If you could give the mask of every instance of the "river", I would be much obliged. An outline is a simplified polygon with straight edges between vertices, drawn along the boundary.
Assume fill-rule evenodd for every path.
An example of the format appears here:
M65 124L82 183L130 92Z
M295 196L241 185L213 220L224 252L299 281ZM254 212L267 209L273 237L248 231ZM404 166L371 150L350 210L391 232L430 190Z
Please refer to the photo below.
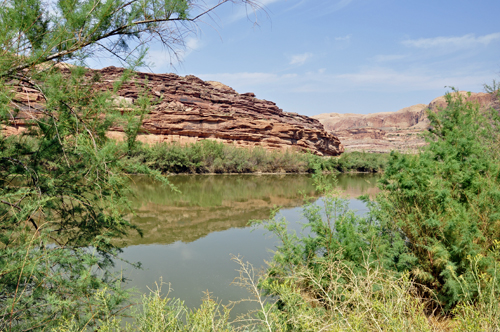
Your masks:
M131 201L136 213L131 220L145 232L143 237L134 234L128 237L123 246L123 258L131 262L141 262L143 269L134 269L128 264L117 262L117 268L122 269L128 280L127 287L134 287L140 293L147 293L161 279L172 287L169 297L181 298L189 308L199 306L206 290L225 304L247 297L247 290L230 284L238 274L236 265L231 259L231 255L239 255L258 269L265 268L265 261L272 259L272 251L278 242L262 227L248 227L249 220L268 219L271 208L280 206L280 214L290 222L290 228L300 232L304 221L301 211L305 195L317 198L311 176L307 175L181 175L170 177L170 181L179 189L180 194L142 177L134 178L133 185L135 196ZM365 204L355 198L363 194L377 194L376 182L379 177L368 174L345 174L338 176L338 186L349 200L350 207L361 213L366 212ZM236 305L232 313L238 314L254 307L248 302ZM169 286L163 286L164 295Z

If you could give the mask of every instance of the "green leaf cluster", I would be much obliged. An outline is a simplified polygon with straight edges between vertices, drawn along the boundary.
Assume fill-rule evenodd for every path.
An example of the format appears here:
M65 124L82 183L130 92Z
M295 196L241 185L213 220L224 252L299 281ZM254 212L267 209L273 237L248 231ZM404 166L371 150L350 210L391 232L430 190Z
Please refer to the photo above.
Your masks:
M120 146L106 137L106 133L111 125L116 123L127 124L127 117L123 118L112 102L113 91L99 91L90 72L80 67L63 70L53 67L21 80L0 81L0 116L2 128L13 129L18 121L24 121L21 134L9 136L0 133L0 302L0 330L13 330L48 329L78 312L77 322L80 327L97 324L103 304L95 299L94 294L105 290L108 300L105 304L111 313L118 314L125 304L128 296L121 288L123 277L110 272L120 250L116 239L124 237L131 231L139 231L125 216L130 213L127 197L129 192L123 159L127 154L127 146ZM159 174L142 165L137 165L136 169L167 183ZM33 103L22 98L26 93L41 95L44 100ZM143 113L142 107L138 106L132 113ZM134 131L128 134L130 141L135 140Z
M162 43L169 47L176 44L183 44L183 36L189 29L185 26L176 24L176 22L191 22L189 15L191 4L188 0L138 0L134 1L114 0L59 0L55 2L43 2L39 0L8 0L3 2L0 12L0 29L5 32L0 36L0 50L12 63L6 62L0 63L0 76L10 75L22 70L50 60L66 61L76 57L83 59L90 56L95 56L95 52L99 50L108 52L126 62L129 56L135 57L134 50L150 41L153 36L157 36Z
M371 173L382 172L385 168L389 159L389 153L371 153L354 151L352 152L343 152L340 156L327 158L314 155L310 155L309 162L309 168L313 170L319 171L340 172L344 173L349 172L358 172Z
M287 151L268 151L261 147L243 148L211 140L203 140L198 142L184 145L175 142L171 143L162 143L151 146L142 145L138 144L130 155L130 161L134 163L142 163L147 165L151 168L166 173L241 173L264 172L283 172L294 173L312 171L309 166L310 154Z
M446 95L448 107L437 113L429 112L431 127L427 135L429 146L416 156L393 153L381 183L381 188L387 193L378 199L378 209L374 212L382 225L386 225L399 234L407 249L397 257L398 269L408 269L418 281L434 290L445 307L449 308L465 298L477 296L477 287L468 260L480 254L483 258L478 266L480 273L495 274L496 259L492 252L494 241L500 237L500 170L498 145L500 118L497 111L493 109L481 110L478 104L466 101L464 97L457 92ZM464 285L456 282L455 275L467 281Z

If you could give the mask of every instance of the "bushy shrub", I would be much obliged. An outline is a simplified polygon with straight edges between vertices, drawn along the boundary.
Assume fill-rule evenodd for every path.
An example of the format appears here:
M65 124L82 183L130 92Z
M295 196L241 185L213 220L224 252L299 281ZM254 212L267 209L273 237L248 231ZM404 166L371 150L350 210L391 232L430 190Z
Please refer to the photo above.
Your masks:
M478 286L468 259L479 255L483 257L476 266L479 272L493 277L498 259L492 252L494 241L500 237L500 166L493 147L498 145L500 119L496 110L480 110L478 105L466 101L458 94L447 94L448 107L438 113L430 112L431 128L428 135L429 146L416 156L393 153L381 182L381 189L386 193L378 198L378 208L372 211L381 224L394 231L394 236L405 242L405 250L393 258L397 270L409 270L415 279L435 291L444 307L451 308L460 301L479 296ZM465 282L457 282L456 276Z
M438 289L428 287L420 283L411 269L400 270L394 260L405 254L412 254L405 241L390 239L395 234L369 216L359 216L347 208L347 202L322 178L318 189L325 191L322 201L308 204L303 210L308 222L303 227L308 231L300 236L288 230L286 220L275 215L263 224L281 241L266 272L260 279L260 286L268 296L275 298L277 302L269 303L255 316L262 330L273 331L494 331L500 329L500 294L498 285L500 242L495 240L489 254L496 259L489 268L490 273L484 273L484 264L492 261L481 255L466 258L469 269L469 279L450 271L452 277L463 292L461 297L454 305L451 315L442 307L449 304L443 301Z
M242 173L265 172L277 172L300 173L310 171L307 154L288 151L268 151L261 147L243 148L210 140L203 140L198 142L184 145L177 143L162 143L151 146L143 145L138 145L130 157L132 164L138 162L145 164L164 173Z
M136 143L135 149L130 155L131 164L142 163L164 173L245 173L264 172L275 173L279 172L294 173L313 173L317 171L334 172L382 172L388 160L388 154L376 154L361 152L353 152L345 153L338 157L324 157L298 151L282 150L269 151L261 147L240 147L211 140L202 140L195 143L182 145L178 143L162 143L150 146Z
M147 294L143 294L139 306L129 312L131 319L127 322L123 322L122 319L109 310L106 310L102 313L96 313L101 315L98 326L98 330L108 332L114 331L163 332L194 332L198 331L217 332L224 332L235 331L229 322L229 315L231 307L222 305L207 294L199 308L195 309L190 309L186 307L182 300L168 297L169 290L166 296L161 295L163 283L160 278L160 282L156 284L156 289ZM84 331L75 324L77 317L61 322L58 327L53 330L56 332L77 332ZM102 302L101 307L105 307L108 300L104 290L95 294L95 300Z
M0 131L0 330L21 331L36 329L50 329L61 320L80 312L80 327L93 325L100 316L97 302L93 300L93 294L105 288L112 299L108 302L111 311L125 306L127 295L120 287L122 277L111 272L113 261L120 251L110 239L123 237L137 228L126 219L128 187L121 160L123 153L114 143L106 139L105 134L112 122L110 118L118 119L118 115L110 105L110 92L98 91L83 68L75 67L64 75L55 68L38 73L32 73L29 79L46 101L39 116L29 120L27 129L23 134L6 137ZM10 121L14 102L7 98L0 100L0 127L11 125ZM7 96L14 88L0 79L0 95Z
M352 152L346 152L337 157L321 157L313 155L309 155L309 168L312 170L347 173L345 172L361 172L374 173L383 171L389 158L389 153L371 153L354 151Z

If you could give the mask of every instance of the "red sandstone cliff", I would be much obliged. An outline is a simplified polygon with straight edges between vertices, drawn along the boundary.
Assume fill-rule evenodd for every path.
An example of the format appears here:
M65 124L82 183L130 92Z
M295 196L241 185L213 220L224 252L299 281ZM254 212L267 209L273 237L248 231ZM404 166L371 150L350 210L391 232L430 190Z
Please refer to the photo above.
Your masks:
M406 152L415 152L426 143L420 134L428 128L429 122L426 113L428 109L436 111L446 107L446 97L442 96L435 99L428 104L419 104L404 108L396 112L388 112L368 114L348 114L328 113L312 116L323 124L326 130L337 136L348 151L387 152L394 150ZM485 93L473 93L468 97L466 92L460 91L461 95L473 102L477 102L483 107L494 107L500 110L498 100L494 95Z
M150 113L143 122L143 132L137 138L141 141L150 143L167 142L191 143L203 139L210 139L245 147L261 146L267 149L290 149L308 151L320 155L340 155L344 149L337 137L327 132L319 121L309 117L283 111L272 102L256 98L253 93L240 94L219 82L206 82L194 76L183 77L173 74L149 74L137 72L135 80L124 85L115 97L115 102L125 109L136 101L147 77L147 89L155 101L154 105ZM26 120L40 115L28 105L44 103L41 97L34 89L22 88L17 92L16 101L24 103L22 110L12 121L13 127L3 128L5 134L17 134L26 124ZM108 67L101 70L90 70L89 75L100 74L99 89L111 89L112 85L124 73L122 68ZM109 132L110 137L120 139L124 137L123 131L118 127Z

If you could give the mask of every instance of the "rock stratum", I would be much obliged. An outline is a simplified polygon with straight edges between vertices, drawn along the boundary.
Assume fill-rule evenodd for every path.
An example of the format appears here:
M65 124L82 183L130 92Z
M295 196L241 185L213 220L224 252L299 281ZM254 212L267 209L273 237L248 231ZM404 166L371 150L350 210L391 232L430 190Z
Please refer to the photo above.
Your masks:
M281 150L288 149L308 151L318 155L334 156L342 153L345 149L338 138L326 131L320 121L298 114L285 112L273 102L259 99L252 93L239 94L231 88L219 82L204 81L194 76L181 77L175 74L154 74L137 72L133 80L123 85L114 98L114 103L123 110L136 102L145 87L153 100L153 107L142 123L142 131L137 140L151 144L165 142L193 143L205 139L214 140L242 147L260 146L269 150ZM21 110L11 122L11 126L3 128L3 133L8 135L20 133L29 124L29 120L40 115L34 106L43 107L43 98L37 91L26 87L21 87L17 92L15 101ZM110 89L123 73L124 68L109 67L99 70L89 70L89 75L99 75L98 89ZM122 140L125 136L121 127L113 127L108 136Z
M351 114L328 113L312 116L323 124L326 130L339 138L347 151L361 151L381 153L396 150L403 152L415 153L426 143L421 134L428 129L430 123L427 117L427 110L438 111L446 107L446 98L442 96L435 99L428 104L419 104L404 108L396 112L387 112L367 114ZM498 98L494 95L486 93L472 93L469 97L467 92L462 91L458 93L469 101L479 103L480 107L493 107L500 110Z

